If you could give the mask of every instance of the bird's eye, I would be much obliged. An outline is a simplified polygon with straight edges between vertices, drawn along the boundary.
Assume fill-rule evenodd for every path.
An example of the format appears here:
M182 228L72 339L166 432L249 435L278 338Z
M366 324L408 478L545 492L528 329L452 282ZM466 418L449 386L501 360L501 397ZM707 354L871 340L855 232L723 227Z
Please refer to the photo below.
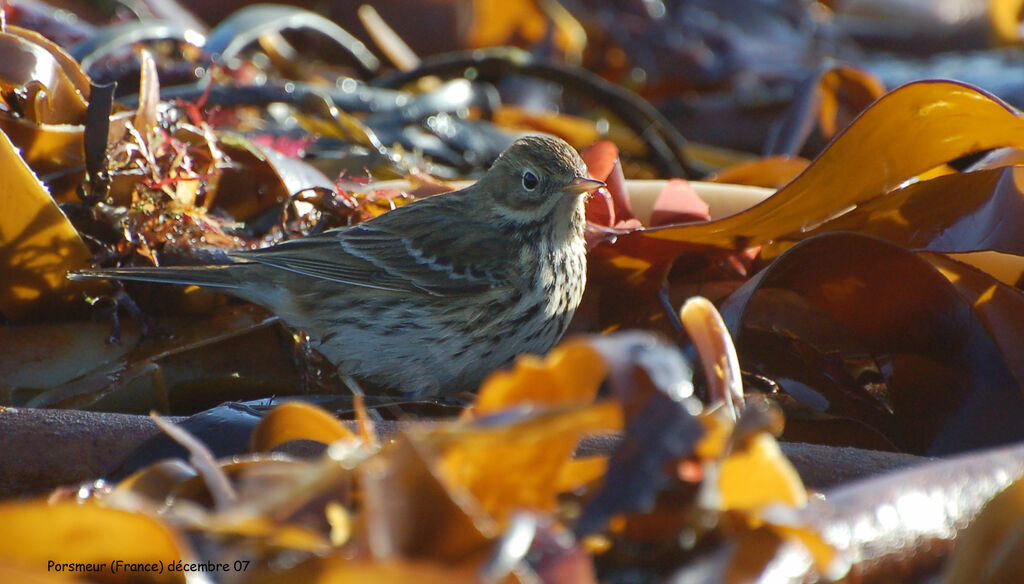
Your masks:
M522 179L522 185L527 191L531 191L535 189L539 183L539 180L535 173L529 170L525 170L523 174Z

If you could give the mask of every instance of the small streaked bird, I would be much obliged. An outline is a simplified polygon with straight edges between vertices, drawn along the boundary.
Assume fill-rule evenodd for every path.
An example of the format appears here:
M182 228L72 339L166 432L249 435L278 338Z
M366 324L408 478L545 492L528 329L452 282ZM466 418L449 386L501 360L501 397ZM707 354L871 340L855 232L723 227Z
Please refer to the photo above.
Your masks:
M338 367L340 372L409 396L428 397L475 390L484 377L522 353L543 354L560 339L580 302L586 281L584 195L605 185L591 178L578 152L558 138L531 136L515 141L478 182L464 189L417 201L363 223L253 251L230 251L231 264L181 267L133 267L69 272L70 279L106 278L203 286L218 289L270 309L289 325L308 334L314 347Z

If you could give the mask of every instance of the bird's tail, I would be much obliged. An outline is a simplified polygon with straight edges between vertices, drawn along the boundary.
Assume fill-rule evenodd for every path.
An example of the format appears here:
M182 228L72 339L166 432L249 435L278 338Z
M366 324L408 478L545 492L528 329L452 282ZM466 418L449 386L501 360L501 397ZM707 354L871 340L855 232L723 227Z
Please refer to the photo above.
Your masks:
M237 276L238 265L214 265L210 266L139 267L76 270L68 272L67 277L72 280L113 279L174 284L185 285L198 285L226 289L233 289L243 287Z

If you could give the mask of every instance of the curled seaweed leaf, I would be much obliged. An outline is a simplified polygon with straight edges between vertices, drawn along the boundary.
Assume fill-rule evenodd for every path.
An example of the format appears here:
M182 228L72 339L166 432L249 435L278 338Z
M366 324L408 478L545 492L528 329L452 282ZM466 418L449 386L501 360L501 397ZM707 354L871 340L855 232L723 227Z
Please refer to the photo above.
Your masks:
M374 85L382 87L398 87L428 75L444 75L461 74L468 67L473 69L481 79L498 79L512 73L534 76L541 79L557 82L581 92L615 112L636 134L647 142L655 165L663 175L698 178L706 174L696 163L686 158L686 139L653 106L627 90L606 81L599 76L584 69L568 67L557 63L538 59L521 50L506 47L461 53L453 53L424 59L416 70L383 75L372 81Z
M169 40L201 47L205 44L205 35L200 31L180 23L147 20L123 22L104 27L99 31L70 48L70 55L80 62L82 70L87 72L103 60L121 51L129 50L137 44Z
M1021 363L1008 360L1000 346L1016 342L1004 334L993 334L979 317L975 296L964 297L939 269L912 252L869 236L840 232L817 236L798 244L735 291L724 303L721 311L737 343L744 368L775 380L782 389L814 411L858 420L869 434L872 428L906 451L932 454L947 453L1006 443L1024 438L1024 430L1017 422L1024 414L1024 391L1019 383ZM794 411L788 429L798 426ZM1003 310L1012 310L1017 304L1003 305Z
M364 73L369 74L375 72L379 66L379 61L361 42L335 23L313 12L290 6L267 4L260 4L247 7L239 10L223 21L208 35L204 49L220 61L225 61L234 57L241 51L264 34L275 33L290 29L309 29L325 35L351 56Z

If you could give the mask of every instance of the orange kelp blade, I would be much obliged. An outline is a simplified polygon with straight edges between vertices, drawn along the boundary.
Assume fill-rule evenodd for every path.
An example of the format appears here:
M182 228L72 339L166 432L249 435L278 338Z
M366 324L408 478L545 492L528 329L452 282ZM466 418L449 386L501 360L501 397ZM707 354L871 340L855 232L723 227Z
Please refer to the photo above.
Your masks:
M1000 346L1018 341L987 328L974 298L966 297L944 274L944 269L907 250L869 236L843 232L818 236L796 245L732 294L723 304L722 313L736 340L743 369L774 380L782 391L803 404L803 409L789 412L786 437L835 444L837 437L834 419L856 420L862 439L880 433L898 449L913 453L941 454L1005 443L1024 438L1024 393L1018 381L1024 364L1011 362ZM1002 306L1012 312L1015 306Z

